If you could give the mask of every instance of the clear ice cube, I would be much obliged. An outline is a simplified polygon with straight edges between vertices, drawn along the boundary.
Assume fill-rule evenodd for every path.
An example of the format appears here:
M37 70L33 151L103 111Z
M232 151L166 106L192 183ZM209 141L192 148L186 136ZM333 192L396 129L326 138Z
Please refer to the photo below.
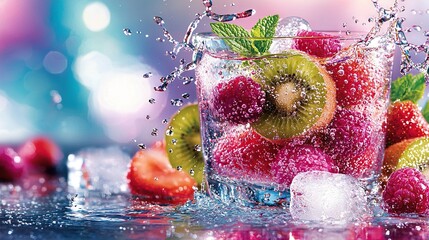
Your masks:
M130 156L118 147L112 146L113 147L101 148L92 148L84 149L75 154L69 154L67 163L68 171L68 185L76 191L83 190L92 190L99 191L105 194L115 194L128 192L126 175L128 170L128 166L130 162Z
M319 171L301 172L294 178L290 187L291 195L290 212L294 220L302 220L326 222L338 224L342 224L361 219L369 213L367 205L366 194L359 181L354 177L342 174L337 174Z
M282 39L275 39L272 44L270 48L270 53L275 54L281 53L288 49L292 48L293 43L293 39L287 37L292 37L297 35L299 31L311 31L310 25L305 19L298 17L294 16L290 16L280 20L276 29L275 34L276 37L286 37Z

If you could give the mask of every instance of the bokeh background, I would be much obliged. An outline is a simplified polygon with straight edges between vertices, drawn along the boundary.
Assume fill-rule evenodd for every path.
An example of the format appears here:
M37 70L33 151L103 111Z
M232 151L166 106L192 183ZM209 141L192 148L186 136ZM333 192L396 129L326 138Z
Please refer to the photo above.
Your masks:
M194 84L184 85L178 80L164 93L154 92L153 87L159 85L159 78L177 67L181 58L190 61L191 52L184 52L174 61L164 53L172 49L171 43L158 41L162 36L161 28L153 22L154 15L163 17L166 27L176 39L181 40L190 22L195 18L195 14L205 11L201 0L81 0L77 1L63 0L0 0L0 143L18 144L35 135L43 134L51 137L64 147L80 147L111 144L135 146L140 143L148 145L162 137L166 126L165 122L180 107L170 104L171 99L181 99L185 104L196 101ZM235 22L249 28L261 17L271 14L283 16L301 16L309 21L313 29L328 30L351 30L368 31L373 23L368 22L369 18L378 15L371 0L264 0L213 0L213 12L222 13L238 12L251 8L256 9L256 15L248 19ZM429 1L413 0L402 2L406 7L402 15L407 18L405 27L420 25L423 30L409 33L414 41L424 41L423 32L429 28ZM196 31L209 31L209 19L204 19ZM399 75L397 58L393 78ZM380 5L387 6L393 1L380 1ZM189 93L190 99L183 99L182 93ZM142 77L150 72L151 78Z

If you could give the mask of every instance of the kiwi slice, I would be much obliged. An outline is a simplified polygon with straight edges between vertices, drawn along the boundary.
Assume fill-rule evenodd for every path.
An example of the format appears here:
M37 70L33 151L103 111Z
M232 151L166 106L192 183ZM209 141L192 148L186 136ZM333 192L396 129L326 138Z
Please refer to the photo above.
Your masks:
M421 172L429 167L429 137L422 137L410 142L409 144L399 157L396 169L400 169L406 167L418 168Z
M268 139L277 140L287 139L304 133L311 130L316 130L324 127L332 120L336 106L336 95L335 84L325 69L318 64L317 60L298 51L293 51L281 55L277 55L256 61L257 70L255 72L254 80L261 84L262 88L266 93L266 103L264 107L262 115L256 122L252 123L252 127L260 134Z
M165 134L166 144L166 148L169 160L173 167L191 174L191 175L200 186L203 176L204 162L201 147L200 123L198 105L196 104L190 104L179 110L171 119Z

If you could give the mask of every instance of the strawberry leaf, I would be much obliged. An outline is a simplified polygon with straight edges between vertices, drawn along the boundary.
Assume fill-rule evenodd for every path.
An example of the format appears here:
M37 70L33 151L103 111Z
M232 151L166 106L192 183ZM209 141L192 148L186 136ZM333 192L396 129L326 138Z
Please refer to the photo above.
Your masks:
M422 98L425 90L425 78L423 73L421 73L416 75L408 74L399 78L392 83L391 89L391 93L390 97L392 102L399 101L404 101L409 100L416 103Z
M427 101L423 109L422 108L422 113L427 122L429 122L429 101Z

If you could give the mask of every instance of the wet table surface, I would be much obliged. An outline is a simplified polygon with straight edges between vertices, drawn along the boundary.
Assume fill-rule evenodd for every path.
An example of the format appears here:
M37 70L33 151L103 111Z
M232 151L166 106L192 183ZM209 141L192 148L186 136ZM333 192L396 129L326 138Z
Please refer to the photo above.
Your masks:
M71 190L64 178L33 176L18 184L0 184L0 239L324 239L429 239L429 229L427 219L420 217L390 217L383 215L369 218L363 222L358 222L341 225L301 222L292 220L290 214L284 209L268 207L249 208L232 204L222 204L203 195L197 195L196 201L180 206L154 205L134 198L127 194L107 194L97 191L81 191Z

